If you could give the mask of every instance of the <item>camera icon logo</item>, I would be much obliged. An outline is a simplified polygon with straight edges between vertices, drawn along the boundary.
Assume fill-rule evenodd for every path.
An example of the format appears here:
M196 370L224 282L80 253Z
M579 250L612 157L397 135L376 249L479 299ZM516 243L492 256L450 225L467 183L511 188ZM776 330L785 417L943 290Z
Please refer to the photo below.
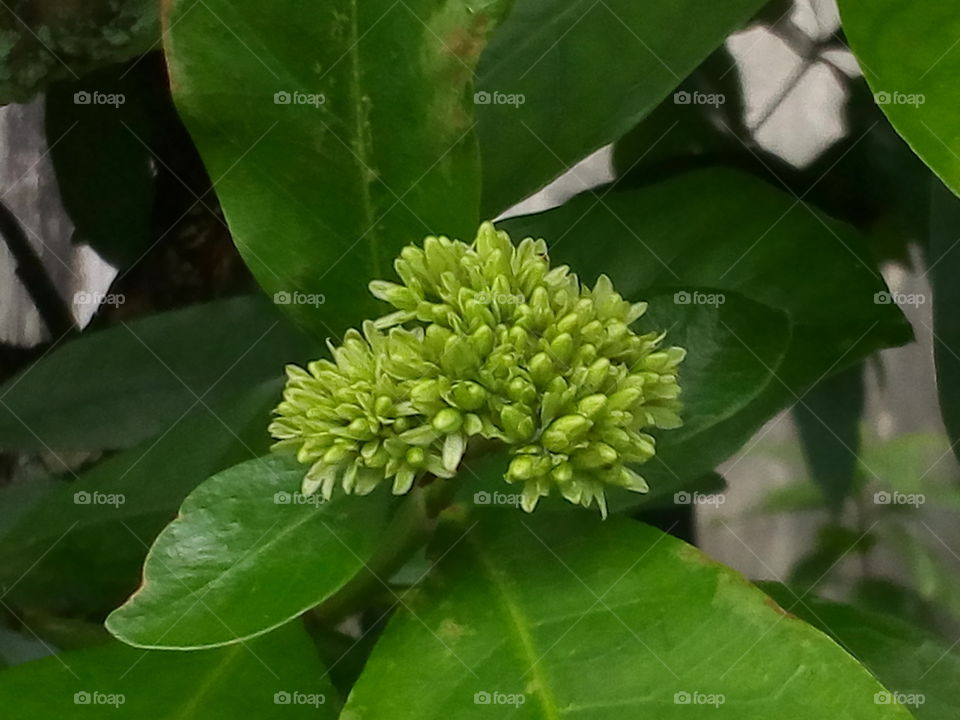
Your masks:
M692 94L686 91L679 91L674 94L673 99L675 104L680 105L687 105L691 104L692 100Z
M74 94L74 104L81 105L87 105L91 104L92 100L92 95L87 91L79 91Z
M474 703L478 705L487 705L491 704L491 693L484 691L480 691L474 694Z
M486 491L479 491L474 494L474 503L477 505L489 505L491 502L491 494Z
M273 697L274 704L281 705L287 705L291 704L292 698L291 693L284 691L279 691L274 694L274 699Z
M274 104L279 105L287 105L291 104L292 100L292 94L286 91L279 91L274 94L273 98Z
M477 91L474 95L474 103L478 105L487 105L491 103L492 96L489 92L485 91Z
M691 303L692 297L690 293L686 291L680 291L674 294L674 303L678 305L688 305Z
M80 691L74 694L73 699L74 703L78 705L89 705L91 702L91 694L86 691Z
M287 505L291 503L292 497L290 493L285 491L278 491L274 496L274 503L280 505Z
M273 299L274 303L278 305L288 305L292 303L292 298L290 293L286 291L279 291L274 294Z
M885 491L879 491L874 494L874 503L880 505L887 505L891 504L892 496L889 492Z
M674 703L680 705L686 705L691 703L692 698L690 693L685 691L680 691L674 694Z
M87 491L78 491L73 495L74 504L81 505L87 505L91 503L92 495Z
M674 494L674 503L678 505L688 505L692 502L692 497L690 493L686 491L680 491Z

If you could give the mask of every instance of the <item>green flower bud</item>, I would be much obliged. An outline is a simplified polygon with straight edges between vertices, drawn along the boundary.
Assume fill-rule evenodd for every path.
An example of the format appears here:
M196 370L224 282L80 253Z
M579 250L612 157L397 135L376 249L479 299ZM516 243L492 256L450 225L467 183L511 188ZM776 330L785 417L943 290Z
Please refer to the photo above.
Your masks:
M436 414L432 421L432 425L438 432L445 433L453 433L460 429L463 421L463 417L457 410L450 408L445 408Z
M531 378L538 388L545 388L556 375L554 366L549 356L546 352L539 352L530 359L529 370Z
M485 404L487 397L487 393L482 386L474 382L468 381L456 383L452 391L452 398L454 403L463 410L476 410L480 408Z
M560 452L570 449L585 436L592 426L592 422L581 414L571 414L559 418L551 423L541 436L541 444L550 451Z
M607 395L597 393L584 398L579 401L577 407L578 412L584 416L592 420L604 410L608 401Z
M529 455L519 455L511 460L507 473L508 479L515 481L527 481L537 476L537 464L535 458Z
M532 417L517 405L511 404L506 406L501 410L500 417L503 429L507 436L511 438L516 442L520 442L529 438L533 435L535 426Z
M575 344L572 336L568 333L562 333L551 342L549 347L551 356L558 362L565 365L572 359L575 349Z
M419 447L411 447L406 451L405 458L406 462L413 467L420 467L426 462L426 454L423 448Z

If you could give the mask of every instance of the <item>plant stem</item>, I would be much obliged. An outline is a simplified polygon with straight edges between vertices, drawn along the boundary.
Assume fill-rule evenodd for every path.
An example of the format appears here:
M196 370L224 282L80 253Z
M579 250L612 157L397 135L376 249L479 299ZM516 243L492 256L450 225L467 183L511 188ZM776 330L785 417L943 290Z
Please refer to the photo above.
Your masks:
M335 594L313 610L314 617L321 624L328 627L337 625L344 619L364 608L369 598L376 596L389 588L388 582L432 535L440 512L449 505L459 484L455 478L448 480L434 479L429 485L416 487L401 504L393 518L381 536L379 547L361 571Z

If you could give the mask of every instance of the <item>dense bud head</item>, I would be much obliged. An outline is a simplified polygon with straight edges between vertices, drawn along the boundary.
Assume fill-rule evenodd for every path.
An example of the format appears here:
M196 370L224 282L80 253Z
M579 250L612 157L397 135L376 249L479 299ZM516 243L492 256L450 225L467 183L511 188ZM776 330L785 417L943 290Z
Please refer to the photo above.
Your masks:
M527 238L515 246L507 235L485 222L472 245L436 236L404 249L394 265L403 284L377 280L370 285L371 293L393 306L395 311L346 335L341 346L331 346L332 361L315 361L305 369L290 366L284 397L271 428L279 449L295 449L301 461L311 465L304 487L330 495L338 483L347 492L368 493L382 480L392 480L394 493L407 492L421 473L452 478L473 439L504 442L513 456L504 480L523 485L522 505L528 511L553 490L586 507L595 501L605 513L604 486L613 485L644 493L647 483L626 465L645 461L655 453L654 439L643 430L680 426L677 369L685 354L683 348L660 348L661 334L639 335L629 328L647 306L625 302L605 275L589 290L564 266L550 268L545 241Z

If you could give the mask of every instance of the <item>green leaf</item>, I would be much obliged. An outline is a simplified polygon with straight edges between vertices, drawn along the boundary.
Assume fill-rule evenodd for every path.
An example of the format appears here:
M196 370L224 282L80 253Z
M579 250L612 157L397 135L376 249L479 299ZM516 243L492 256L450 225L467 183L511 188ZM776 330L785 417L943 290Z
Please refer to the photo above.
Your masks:
M582 513L539 513L529 518L513 511L486 511L450 530L451 548L423 589L407 599L390 622L352 692L342 718L403 720L430 717L481 718L509 714L525 718L585 717L594 720L629 717L684 718L705 716L745 720L785 716L798 720L831 717L878 720L911 717L901 707L873 705L874 694L884 690L868 672L820 632L788 615L738 574L709 560L695 549L646 525L619 518L603 522ZM424 667L430 667L429 683L424 683Z
M211 0L199 6L188 0L174 0L167 22L166 51L175 101L212 177L238 248L266 292L293 300L286 308L317 334L333 336L375 314L379 306L365 290L369 280L386 276L400 248L431 233L472 238L479 223L479 161L473 125L472 69L506 1L414 0L408 2L337 0L318 6L293 0L260 1ZM325 301L318 311L308 298Z
M960 315L957 311L960 294L960 200L939 182L933 180L928 266L934 292L933 305L933 337L940 411L955 455L960 458L960 339Z
M953 7L938 0L878 0L871 2L856 0L839 0L843 28L878 103L893 125L922 160L956 193L960 193L960 121L955 110L956 77L960 72L960 57L955 42L960 33L960 18Z
M493 217L542 187L584 157L624 135L666 98L670 92L734 31L764 5L766 0L733 0L722 4L705 0L676 0L670 3L611 0L607 2L550 0L519 0L511 14L493 38L478 67L478 117L483 167L483 215ZM509 101L510 96L523 97L523 103Z
M814 597L797 595L785 586L775 583L762 583L761 588L787 610L831 636L861 662L902 702L907 705L918 720L953 720L960 705L960 685L955 681L960 674L960 652L941 639L893 616L865 611L842 604ZM911 699L917 700L916 704L909 704Z
M50 352L0 388L0 448L31 452L125 448L156 434L194 408L214 407L256 383L277 375L285 362L299 360L307 354L307 342L261 297L241 297L164 313L84 335Z
M605 272L625 296L641 301L654 289L672 286L679 291L705 287L739 294L748 299L787 314L791 323L791 342L782 364L770 368L776 376L750 405L726 419L709 441L692 445L670 466L673 473L689 478L703 475L732 453L781 408L798 400L809 385L882 347L904 344L913 334L898 307L875 300L887 288L856 234L848 227L822 215L754 177L730 170L710 169L681 175L663 182L630 191L601 190L579 196L563 206L541 214L511 219L502 224L516 237L531 235L550 239L552 260L568 263L589 283ZM744 348L761 358L759 350L737 330ZM652 477L653 465L643 472Z
M394 506L394 498L383 490L366 497L338 495L328 503L319 503L319 496L299 495L305 468L287 456L273 455L240 464L207 480L185 500L177 519L162 532L146 558L143 585L126 604L109 615L106 626L117 638L137 647L193 649L234 643L267 632L330 597L358 572L371 557Z
M69 482L28 481L0 490L0 506L22 508L0 528L0 584L7 604L64 615L102 616L124 601L136 588L147 549L165 525L172 520L184 498L211 474L266 452L270 443L265 428L280 394L280 378L250 389L215 412L200 407L170 425L158 436L104 460ZM26 504L27 496L43 488L42 496Z
M735 133L743 133L744 104L739 73L732 71L737 62L724 44L717 49L679 85L673 97L668 97L633 128L616 141L611 158L615 176L623 181L646 184L665 175L670 175L704 164L716 164L721 156L729 159L740 156L753 157ZM692 101L695 92L700 102L685 104L676 102L675 98L685 98L677 93L686 93Z
M125 65L110 67L75 81L55 84L46 93L45 119L47 143L56 173L60 197L75 227L74 242L88 244L114 266L125 267L141 257L150 239L154 194L152 159L149 149L151 109L148 104L147 84L152 78L140 71L145 65L129 69Z
M745 298L740 293L704 288L691 288L664 294L644 295L649 304L648 312L637 324L646 331L667 331L667 343L687 348L688 353L681 369L684 426L659 435L655 459L648 465L640 466L637 470L656 485L692 479L690 466L702 466L711 459L719 463L725 437L725 422L746 408L772 384L790 346L792 328L787 313ZM637 502L638 496L631 494L631 505Z
M807 392L803 403L794 407L794 414L810 474L822 492L830 509L836 514L842 512L845 501L853 491L860 447L860 423L864 408L865 397L864 376L865 366L859 363L819 382Z
M243 645L192 653L146 652L115 643L27 663L0 673L0 703L8 720L51 717L66 720L95 717L124 719L191 720L225 720L245 716L259 718L336 718L338 701L307 634L301 626L293 624Z

